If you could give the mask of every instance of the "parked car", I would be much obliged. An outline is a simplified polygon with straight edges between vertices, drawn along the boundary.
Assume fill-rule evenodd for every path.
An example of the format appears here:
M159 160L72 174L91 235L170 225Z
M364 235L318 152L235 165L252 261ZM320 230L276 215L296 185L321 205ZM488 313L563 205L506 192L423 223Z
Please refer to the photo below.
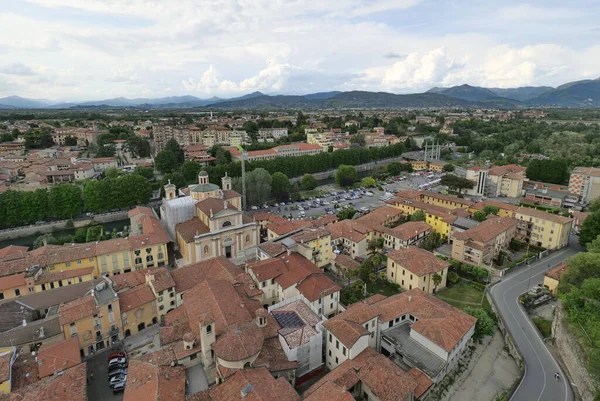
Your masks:
M127 378L127 374L119 374L121 375L116 375L111 377L110 376L108 380L109 382L109 387L111 387L115 385L120 382L125 382Z
M117 393L125 391L126 383L124 380L123 382L119 382L112 386L113 393Z
M127 359L124 357L119 357L109 360L108 365L109 369L113 366L127 366Z
M128 370L122 367L114 366L116 367L109 368L108 372L108 376L109 378L113 376L126 375Z
M123 352L113 352L108 355L108 359L109 361L116 358L125 358L126 356L127 355Z

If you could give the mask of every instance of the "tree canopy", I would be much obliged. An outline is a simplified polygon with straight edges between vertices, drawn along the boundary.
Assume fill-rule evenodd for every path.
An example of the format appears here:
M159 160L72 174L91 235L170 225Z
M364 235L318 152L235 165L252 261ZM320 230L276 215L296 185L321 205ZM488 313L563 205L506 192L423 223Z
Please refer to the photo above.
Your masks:
M355 168L352 166L344 165L340 165L337 170L336 175L336 182L339 186L346 187L350 186L356 181L357 175Z

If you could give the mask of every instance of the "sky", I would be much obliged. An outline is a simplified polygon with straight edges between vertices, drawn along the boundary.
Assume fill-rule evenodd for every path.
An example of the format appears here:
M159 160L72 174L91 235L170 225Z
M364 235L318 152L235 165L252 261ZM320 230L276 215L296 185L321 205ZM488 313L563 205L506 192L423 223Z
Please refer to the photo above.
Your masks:
M597 22L600 6L597 0L544 1L478 0L0 0L0 97L14 95L32 98L66 101L95 100L123 96L128 98L191 95L202 98L238 96L256 91L271 94L302 94L336 90L360 90L408 93L422 92L434 87L467 84L490 87L553 86L580 79L594 79L600 77L600 26Z

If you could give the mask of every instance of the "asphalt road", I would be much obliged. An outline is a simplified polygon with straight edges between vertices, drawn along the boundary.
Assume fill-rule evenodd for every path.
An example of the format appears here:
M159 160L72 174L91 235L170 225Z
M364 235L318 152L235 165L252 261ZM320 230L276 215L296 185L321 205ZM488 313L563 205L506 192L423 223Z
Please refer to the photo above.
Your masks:
M577 249L568 247L533 263L529 266L507 274L501 281L492 287L491 295L505 324L524 359L525 365L525 373L510 401L571 401L575 399L567 377L546 347L542 338L522 307L519 303L519 296L543 281L544 273L550 268L562 262L568 257L578 253ZM554 376L556 372L560 372L560 378L557 382Z

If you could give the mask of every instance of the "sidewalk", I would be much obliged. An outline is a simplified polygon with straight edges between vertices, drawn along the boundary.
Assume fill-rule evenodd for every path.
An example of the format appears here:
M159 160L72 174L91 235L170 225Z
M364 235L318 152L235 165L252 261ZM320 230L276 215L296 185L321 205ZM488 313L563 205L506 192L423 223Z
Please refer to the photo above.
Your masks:
M488 345L479 345L471 360L467 369L466 378L451 388L448 394L443 400L452 401L493 401L497 396L502 394L504 390L508 390L519 377L519 371L516 363L508 353L504 351L504 342L501 334L498 329Z

